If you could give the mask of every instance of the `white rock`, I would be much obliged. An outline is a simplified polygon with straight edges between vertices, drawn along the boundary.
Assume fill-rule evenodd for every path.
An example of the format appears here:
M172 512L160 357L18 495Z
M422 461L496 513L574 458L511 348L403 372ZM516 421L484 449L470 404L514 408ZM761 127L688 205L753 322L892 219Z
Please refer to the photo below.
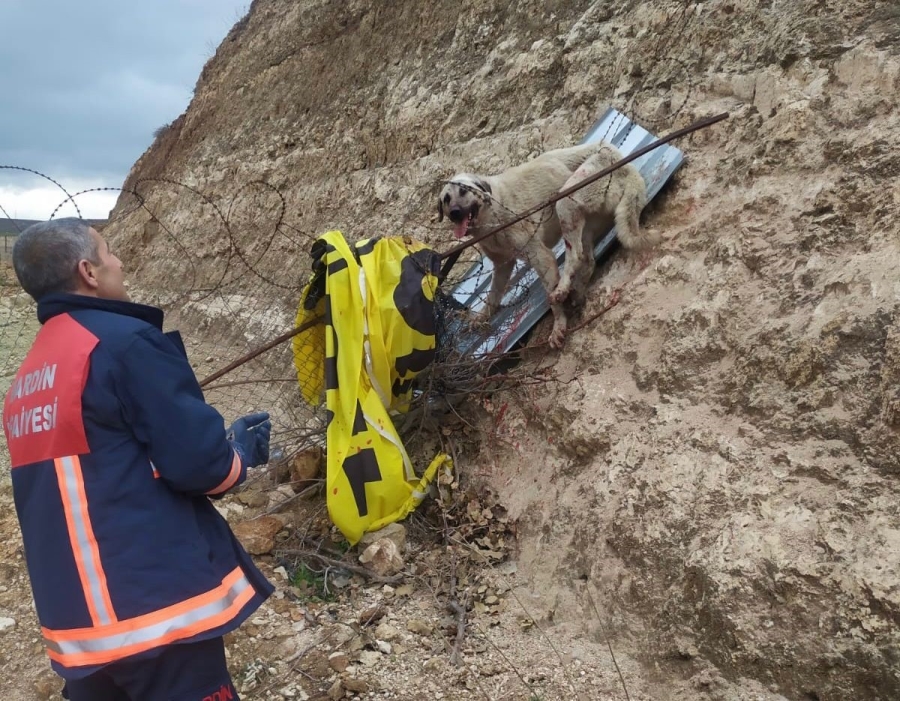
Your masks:
M366 667L371 667L380 664L383 655L379 652L371 650L365 650L360 653L360 663Z
M383 538L370 545L359 557L359 561L381 576L389 576L400 572L405 565L395 542L387 538Z
M398 552L402 552L406 544L406 529L402 524L396 523L391 523L377 531L365 533L362 537L360 543L360 548L366 548L376 542L385 538L394 542L397 547Z
M323 631L322 636L322 640L327 642L334 647L339 647L353 639L356 635L355 630L346 624L334 624Z
M391 624L383 622L378 625L375 630L375 635L376 639L390 642L395 640L400 637L401 634L399 630Z

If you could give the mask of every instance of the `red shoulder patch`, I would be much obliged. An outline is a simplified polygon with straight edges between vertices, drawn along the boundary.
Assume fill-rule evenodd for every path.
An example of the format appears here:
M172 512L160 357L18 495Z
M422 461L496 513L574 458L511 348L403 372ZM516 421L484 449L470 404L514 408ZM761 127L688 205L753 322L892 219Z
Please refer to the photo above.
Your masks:
M91 353L99 342L96 337L67 314L62 314L47 321L38 332L34 344L15 377L4 401L3 424L13 468L67 456L89 453L82 414L82 394L87 378Z

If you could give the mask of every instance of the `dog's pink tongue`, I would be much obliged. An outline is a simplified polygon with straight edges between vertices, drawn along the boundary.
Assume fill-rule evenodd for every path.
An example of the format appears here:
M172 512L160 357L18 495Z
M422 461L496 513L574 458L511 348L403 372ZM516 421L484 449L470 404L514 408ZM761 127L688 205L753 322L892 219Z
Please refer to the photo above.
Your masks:
M464 219L464 220L454 225L454 236L458 239L464 238L467 232L468 226L468 221Z

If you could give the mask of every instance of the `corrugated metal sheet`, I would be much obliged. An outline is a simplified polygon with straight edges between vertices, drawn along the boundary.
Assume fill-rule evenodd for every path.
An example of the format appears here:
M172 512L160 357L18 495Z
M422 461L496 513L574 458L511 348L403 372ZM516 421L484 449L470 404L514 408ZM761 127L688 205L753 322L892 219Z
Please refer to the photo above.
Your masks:
M532 269L518 262L503 300L503 306L492 319L490 325L478 331L466 328L457 320L457 329L447 328L458 353L475 358L511 350L550 309L546 292ZM603 140L613 144L626 156L658 139L619 112L610 108L600 118L589 131L581 143L592 143ZM648 202L653 199L684 161L682 151L666 143L632 162L644 178L647 185ZM490 285L492 262L483 256L481 262L473 265L465 275L463 281L450 292L454 305L461 305L477 312L483 308ZM595 246L595 259L600 263L610 255L616 246L614 227ZM554 249L558 264L562 265L565 254L564 242L560 241Z

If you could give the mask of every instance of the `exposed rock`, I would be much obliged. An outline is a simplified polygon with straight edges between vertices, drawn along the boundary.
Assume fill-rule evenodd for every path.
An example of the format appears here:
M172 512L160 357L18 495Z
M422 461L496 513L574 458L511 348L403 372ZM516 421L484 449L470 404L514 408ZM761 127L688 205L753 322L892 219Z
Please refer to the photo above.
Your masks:
M328 698L334 701L338 701L344 697L344 687L342 679L337 679L331 686L328 690L327 694Z
M380 576L388 576L398 573L405 567L405 563L399 552L397 545L393 540L382 538L367 547L359 557L359 561Z
M236 499L246 506L253 508L257 508L265 506L268 504L269 498L267 494L256 489L248 489L237 492Z
M359 658L362 665L368 667L379 665L383 658L381 652L370 650L364 650L360 652Z
M402 634L396 627L388 623L380 623L375 630L375 635L377 639L390 642L395 640Z
M294 489L298 492L308 486L306 483L317 478L321 472L324 458L324 454L321 448L314 447L298 453L291 458L290 463L290 477L294 485Z
M357 635L352 627L345 624L334 624L324 629L322 638L335 648L341 646L353 639Z
M401 523L392 523L377 531L365 533L362 537L358 545L359 549L364 549L382 539L388 539L394 542L399 553L403 553L406 543L406 529Z
M336 652L328 656L329 666L336 672L340 673L345 671L350 662L349 658L346 653L340 652Z
M313 5L258 0L205 67L190 107L134 166L125 189L139 183L158 220L174 227L170 237L124 195L105 234L134 266L135 285L172 301L173 311L215 345L195 356L220 358L223 348L258 344L291 327L314 235L338 226L353 240L376 233L403 234L447 250L447 229L431 220L439 184L457 170L495 173L550 148L577 143L608 102L659 134L724 110L730 120L677 142L688 159L669 187L645 211L642 221L666 239L643 270L630 255L618 254L598 271L582 314L586 321L620 288L620 304L569 336L564 353L545 356L560 381L510 394L505 415L483 413L477 395L463 409L468 423L485 432L482 455L469 450L458 467L481 473L499 492L517 529L517 566L538 596L528 605L580 641L597 634L585 592L620 631L643 631L633 643L656 677L678 649L715 667L678 669L657 698L698 698L899 699L900 533L900 379L897 213L900 202L900 116L895 96L900 86L896 3L872 0L657 2L490 0L475 4L399 0L390 5L326 0ZM165 180L188 183L231 211L230 236L205 203ZM244 186L262 180L279 189L270 204L241 194ZM227 278L236 281L199 301L189 294ZM280 382L294 373L286 356L270 375ZM590 698L613 698L614 687L602 687ZM173 236L186 253L172 256ZM629 683L641 683L636 663ZM290 219L277 227L282 206Z
M264 516L256 519L241 522L233 526L234 533L247 551L254 555L262 555L271 552L275 543L275 537L284 527L282 521L272 516Z
M369 626L379 621L386 613L386 608L379 604L378 604L361 611L358 617L359 624L362 626Z
M63 682L57 675L48 675L40 678L34 683L34 688L36 696L40 701L45 701L51 698L62 690Z
M407 621L406 627L409 631L418 635L425 636L431 635L433 631L433 626L425 621L418 619L411 619Z
M363 694L368 692L370 688L369 683L365 680L355 677L349 677L345 676L343 679L343 684L346 689L354 693Z

